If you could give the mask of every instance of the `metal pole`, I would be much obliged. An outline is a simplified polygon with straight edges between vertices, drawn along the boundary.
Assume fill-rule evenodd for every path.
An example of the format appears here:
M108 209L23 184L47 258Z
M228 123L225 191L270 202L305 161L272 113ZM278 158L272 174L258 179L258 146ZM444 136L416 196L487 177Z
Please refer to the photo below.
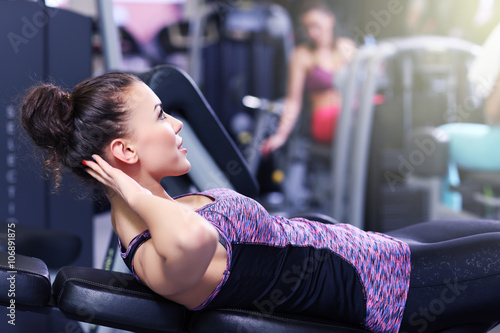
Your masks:
M104 62L106 71L121 70L122 68L122 56L118 28L114 21L112 0L97 0L98 12L98 17L99 27L102 39Z

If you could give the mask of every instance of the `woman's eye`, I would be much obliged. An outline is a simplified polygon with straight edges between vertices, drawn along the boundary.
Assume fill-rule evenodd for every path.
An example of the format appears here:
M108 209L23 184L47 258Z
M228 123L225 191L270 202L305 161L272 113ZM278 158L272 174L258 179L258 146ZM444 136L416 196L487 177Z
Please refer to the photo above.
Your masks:
M166 119L167 115L163 109L161 111L160 109L159 118L161 120L162 120Z

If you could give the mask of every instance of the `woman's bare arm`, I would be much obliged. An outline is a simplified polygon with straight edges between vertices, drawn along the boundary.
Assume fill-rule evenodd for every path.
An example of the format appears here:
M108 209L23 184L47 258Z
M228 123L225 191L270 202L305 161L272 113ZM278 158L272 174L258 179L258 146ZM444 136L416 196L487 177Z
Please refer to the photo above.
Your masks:
M99 156L94 155L95 162L87 160L88 172L112 191L121 196L130 208L143 220L150 232L152 243L143 245L145 252L140 257L140 262L138 266L138 274L150 288L163 295L174 294L186 289L195 284L203 277L215 253L218 242L218 234L214 227L207 221L188 207L175 201L153 195L125 173L111 166Z
M261 148L261 152L264 156L279 148L285 143L293 129L299 117L301 111L303 99L303 92L307 68L307 49L300 47L294 50L290 60L287 93L284 103L283 112L280 118L279 124L275 134L273 135L264 142Z

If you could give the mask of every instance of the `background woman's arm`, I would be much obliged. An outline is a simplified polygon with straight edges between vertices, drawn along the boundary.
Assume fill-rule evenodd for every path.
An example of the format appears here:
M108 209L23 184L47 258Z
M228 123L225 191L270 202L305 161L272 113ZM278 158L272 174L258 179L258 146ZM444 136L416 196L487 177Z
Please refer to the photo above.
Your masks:
M293 129L299 117L302 107L305 80L307 71L308 52L304 47L300 47L295 49L291 57L289 64L287 94L284 103L283 113L280 118L279 124L275 134L268 138L263 144L261 148L261 153L265 156L279 148L285 143Z

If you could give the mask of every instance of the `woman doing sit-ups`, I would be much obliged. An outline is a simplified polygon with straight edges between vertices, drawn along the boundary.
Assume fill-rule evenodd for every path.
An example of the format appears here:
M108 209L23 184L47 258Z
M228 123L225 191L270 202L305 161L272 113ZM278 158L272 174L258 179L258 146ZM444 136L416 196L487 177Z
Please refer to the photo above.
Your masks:
M108 73L83 81L70 94L51 84L40 84L28 92L20 107L22 125L37 145L47 150L46 164L59 179L62 168L68 168L83 179L103 187L111 205L112 225L121 242L122 256L136 278L160 295L194 310L225 307L252 309L266 313L296 313L354 324L373 332L432 332L463 325L479 325L485 329L500 321L500 223L496 221L444 221L419 224L395 231L390 235L364 231L347 224L324 224L303 219L288 219L270 215L258 202L227 189L218 189L172 198L160 184L162 178L183 175L191 169L181 136L183 123L163 111L160 100L150 88L135 76L122 73Z

